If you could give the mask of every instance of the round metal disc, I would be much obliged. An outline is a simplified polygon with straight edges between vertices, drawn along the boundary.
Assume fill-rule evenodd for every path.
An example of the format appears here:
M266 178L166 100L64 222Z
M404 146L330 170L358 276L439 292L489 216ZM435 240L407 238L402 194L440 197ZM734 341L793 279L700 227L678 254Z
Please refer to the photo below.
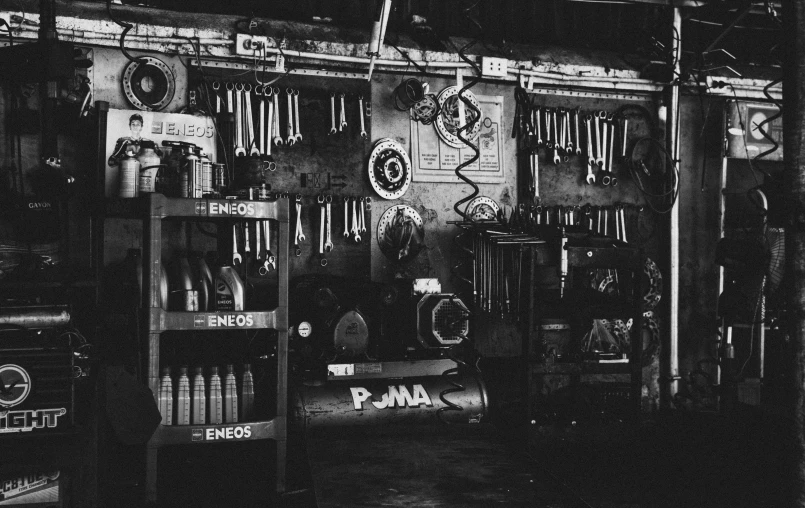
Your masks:
M395 250L384 250L384 242L388 229L394 220L398 213L402 213L406 218L410 218L419 230L419 237L424 239L424 224L422 218L415 209L407 205L394 205L384 212L378 221L376 238L381 250L388 258L403 262L408 261L419 254L419 250L412 251L404 258L398 259L394 257Z
M172 71L165 63L155 57L142 57L142 61L131 61L123 72L123 88L126 96L132 105L141 110L148 111L158 111L164 109L171 101L175 92L175 81Z
M440 92L437 98L440 109L440 113L436 119L435 125L436 131L440 138L447 144L455 148L462 148L467 146L458 138L456 133L461 126L460 123L458 106L460 99L458 95L459 88L455 86L448 86ZM479 102L473 93L468 90L462 95L472 103L480 112L480 116L469 131L463 132L464 138L471 141L477 138L480 132L483 116ZM472 119L472 116L476 114L473 110L465 105L465 122L469 123Z
M376 143L369 158L368 167L369 178L373 188L378 195L385 199L396 199L405 194L410 186L412 175L410 159L402 146L394 140L383 138Z
M491 198L484 196L477 196L468 203L464 212L475 220L493 220L497 218L500 208L497 202Z

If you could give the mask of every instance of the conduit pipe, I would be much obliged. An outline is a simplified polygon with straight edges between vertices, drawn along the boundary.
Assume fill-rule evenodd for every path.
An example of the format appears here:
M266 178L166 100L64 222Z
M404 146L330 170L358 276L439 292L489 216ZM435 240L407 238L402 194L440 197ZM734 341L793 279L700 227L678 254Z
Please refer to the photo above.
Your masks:
M664 408L669 408L678 390L679 370L679 354L678 350L679 332L679 199L675 199L670 214L670 268L669 273L670 285L670 329L667 354L663 356L666 364L664 369L665 381L663 389L664 395L661 401ZM680 9L676 6L673 10L673 19L671 36L672 44L672 56L674 60L674 83L669 89L669 107L666 132L666 145L671 155L672 162L678 175L680 150L679 121L680 84L678 79L680 75L681 37L682 20ZM679 177L675 184L678 192Z

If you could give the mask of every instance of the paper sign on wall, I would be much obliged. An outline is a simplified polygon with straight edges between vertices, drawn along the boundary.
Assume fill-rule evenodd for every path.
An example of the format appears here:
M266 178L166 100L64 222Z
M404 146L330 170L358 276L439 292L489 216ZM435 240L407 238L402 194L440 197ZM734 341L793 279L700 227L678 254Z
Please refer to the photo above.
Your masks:
M413 181L460 183L461 181L455 174L455 169L459 163L470 160L474 153L470 148L454 148L442 141L435 131L434 125L423 125L411 119L411 157L413 169ZM503 154L502 119L503 96L486 96L478 95L477 99L480 103L483 115L479 136L472 142L477 144L480 150L480 158L462 170L474 181L480 183L501 183L505 181Z

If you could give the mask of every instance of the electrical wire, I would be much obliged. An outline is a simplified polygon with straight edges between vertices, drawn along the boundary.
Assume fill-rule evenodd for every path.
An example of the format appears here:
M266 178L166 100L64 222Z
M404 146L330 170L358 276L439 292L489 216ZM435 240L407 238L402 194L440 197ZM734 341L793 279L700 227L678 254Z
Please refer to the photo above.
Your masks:
M120 35L119 44L121 52L129 61L142 63L146 60L141 57L134 57L128 53L125 47L125 38L129 31L134 28L134 25L124 21L117 20L112 14L111 6L112 4L112 0L107 0L106 4L108 16L113 22L124 29Z
M1 18L0 19L0 24L5 25L6 28L8 32L8 34L10 46L14 46L14 39L11 26L9 24L5 19Z
M665 214L670 213L678 197L679 187L679 171L678 166L672 159L669 153L661 143L652 137L644 137L639 139L634 143L630 160L629 168L632 178L640 192L647 198L646 202L653 211L660 214ZM649 169L645 164L645 159L636 160L634 157L637 147L644 142L651 143L664 155L666 159L671 161L671 169L668 173L670 176L670 181L663 181L658 179ZM670 190L663 191L659 193L649 189L643 180L641 173L655 180L654 184L666 187L670 184ZM664 206L656 207L652 199L671 200Z

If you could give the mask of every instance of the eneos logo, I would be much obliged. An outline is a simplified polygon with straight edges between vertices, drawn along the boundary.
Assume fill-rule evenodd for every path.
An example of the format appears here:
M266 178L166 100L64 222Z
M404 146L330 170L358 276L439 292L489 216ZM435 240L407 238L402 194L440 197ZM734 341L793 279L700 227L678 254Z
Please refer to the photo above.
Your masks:
M192 429L192 441L205 441L251 439L252 433L252 429L250 425L244 426L235 426L219 428L196 429Z
M226 314L216 315L218 314L206 315L200 314L194 316L194 327L250 327L254 326L254 318L252 314Z
M9 408L16 406L24 402L29 395L31 390L31 379L27 371L18 365L10 364L0 366L0 407Z

